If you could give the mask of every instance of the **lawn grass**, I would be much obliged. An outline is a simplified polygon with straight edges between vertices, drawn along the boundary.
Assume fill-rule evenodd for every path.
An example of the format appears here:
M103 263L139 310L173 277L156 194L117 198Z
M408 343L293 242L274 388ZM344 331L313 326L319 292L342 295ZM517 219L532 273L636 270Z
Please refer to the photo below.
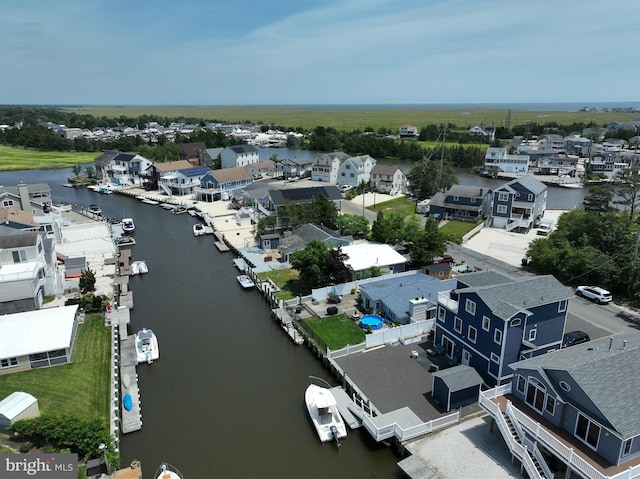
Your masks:
M299 296L304 296L311 293L311 287L305 282L299 279L299 272L294 269L281 269L258 273L257 275L258 279L262 280L269 278L279 287L281 291L275 294L276 298L284 300L287 300L295 298Z
M362 343L365 339L365 333L363 329L359 327L358 323L345 314L338 314L338 315L322 318L313 318L305 320L306 324L324 341L327 346L333 350L340 349L348 345L353 345Z
M87 418L102 417L106 421L109 416L110 388L110 356L111 334L109 329L104 327L104 315L87 315L84 323L79 325L72 355L72 363L64 365L19 372L0 376L0 398L4 398L15 391L25 391L38 399L40 411L53 414L73 414Z
M438 230L449 237L454 241L460 244L462 240L462 237L468 233L474 228L480 224L480 222L475 223L462 221L458 220L450 220L445 224Z
M416 202L412 201L405 197L400 197L387 201L368 207L369 210L376 211L382 211L386 213L392 211L396 212L403 216L410 216L415 214Z
M37 169L41 170L52 169L70 168L77 164L83 164L92 163L99 153L93 152L48 152L16 148L0 145L0 171L21 170L32 170Z
M312 129L318 126L330 127L345 131L386 128L394 131L404 124L412 124L418 127L434 124L451 123L463 130L480 124L500 126L525 124L530 121L537 123L556 122L560 124L570 124L576 122L594 122L598 125L603 125L613 121L630 122L638 115L634 113L612 112L546 111L516 110L505 104L503 108L438 108L426 106L387 107L383 106L320 106L298 105L272 106L115 106L78 106L61 108L61 110L100 117L117 118L121 116L132 118L144 115L155 115L168 118L189 118L236 123L250 122L295 128Z

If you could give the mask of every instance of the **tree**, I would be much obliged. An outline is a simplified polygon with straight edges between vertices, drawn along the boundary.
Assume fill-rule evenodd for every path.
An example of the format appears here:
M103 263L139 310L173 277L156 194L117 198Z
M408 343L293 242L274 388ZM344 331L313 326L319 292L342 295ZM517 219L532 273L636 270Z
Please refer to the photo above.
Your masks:
M342 252L341 247L338 247L330 250L327 260L327 267L325 281L326 284L339 284L351 281L353 278L353 269L345 263L349 256Z
M381 210L379 210L375 221L372 226L371 239L376 242L388 244L398 244L403 240L404 220L404 216L394 211L392 211L385 213Z
M319 195L313 198L312 207L312 219L309 221L314 223L326 226L332 229L335 229L338 212L335 204L324 195Z
M440 256L446 251L445 236L439 231L438 222L431 218L426 222L425 227L414 241L410 253L412 262L417 265L423 265L431 263L433 257Z
M73 175L77 177L80 173L82 171L82 167L78 164L74 164L72 168Z
M95 168L91 166L86 166L85 169L86 175L90 178L95 178L96 175Z
M411 169L408 175L407 175L412 188L418 193L419 198L425 198L433 196L437 192L446 190L458 182L455 172L451 166L446 162L426 157L424 159L414 164Z
M256 227L256 235L259 236L274 230L276 226L276 216L268 216L263 218L259 219Z
M300 278L312 287L322 285L326 276L327 261L329 256L329 248L323 243L314 239L303 250L297 251L291 254L290 261L292 267L300 272Z
M84 292L88 292L95 291L95 285L96 281L95 272L88 268L81 272L81 276L79 280L79 287L80 291Z
M595 212L599 214L609 212L612 208L610 205L613 199L614 191L610 185L606 184L596 185L591 188L588 195L586 195L583 201L583 207L585 211Z
M350 235L358 237L365 237L369 234L370 228L369 222L365 217L358 215L343 214L337 217L336 222L336 226L343 235Z
M614 179L618 182L614 192L623 199L616 201L616 203L629 207L629 223L633 220L634 214L637 207L640 206L640 172L638 166L621 170L615 175Z

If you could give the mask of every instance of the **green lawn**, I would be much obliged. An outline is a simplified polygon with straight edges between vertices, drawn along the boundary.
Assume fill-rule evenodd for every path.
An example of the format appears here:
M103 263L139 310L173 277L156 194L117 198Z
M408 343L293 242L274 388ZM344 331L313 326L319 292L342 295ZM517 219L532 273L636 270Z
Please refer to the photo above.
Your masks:
M374 206L367 207L369 210L376 211L381 211L385 212L394 211L404 216L410 216L414 214L416 206L416 202L410 200L405 197L401 197L395 199L380 203L378 203Z
M257 274L258 279L262 280L269 278L282 290L276 294L277 299L287 300L295 298L299 296L304 296L311 293L311 289L307 283L299 279L299 271L292 269L281 269L279 270L274 270Z
M365 333L363 329L359 327L358 323L344 314L337 315L324 318L314 318L305 320L306 324L325 342L327 346L333 350L341 349L347 345L353 345L361 343L365 340Z
M26 371L0 376L0 398L4 398L15 391L25 391L38 399L40 411L55 414L74 414L85 418L102 417L106 420L109 416L110 388L110 356L111 334L109 329L104 327L104 315L88 315L84 323L78 326L77 336L72 355L72 363L65 365Z
M468 233L474 228L480 224L479 222L477 223L468 222L456 220L450 220L438 230L451 238L451 240L457 243L461 243L463 236Z
M93 152L47 152L16 148L0 145L0 171L18 170L47 169L54 169L69 168L77 164L83 164L92 163L99 153Z

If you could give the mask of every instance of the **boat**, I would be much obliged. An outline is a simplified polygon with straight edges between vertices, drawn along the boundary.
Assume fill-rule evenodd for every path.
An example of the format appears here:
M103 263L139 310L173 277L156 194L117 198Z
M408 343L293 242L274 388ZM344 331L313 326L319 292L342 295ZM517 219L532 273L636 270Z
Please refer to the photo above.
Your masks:
M183 475L176 467L171 465L167 463L162 463L156 472L154 479L183 479Z
M566 188L583 188L583 185L580 183L570 182L572 183L566 182L564 183L558 183L558 186Z
M132 398L130 394L129 393L125 393L125 395L123 397L123 406L126 411L130 411L132 408L133 403L132 402Z
M171 208L171 213L176 214L182 214L187 212L187 208L183 206L177 206L172 209Z
M147 362L150 365L154 359L155 360L159 358L159 349L157 339L154 333L149 329L144 328L135 335L135 346L137 357L137 363Z
M166 210L173 210L176 206L176 205L169 203L160 203L160 207Z
M143 203L153 205L157 205L161 203L158 201L147 198L145 198L140 201Z
M248 275L241 275L237 276L237 279L240 284L244 289L248 289L252 288L256 285L255 284Z
M116 239L116 242L118 247L135 245L136 244L135 239L129 236L125 235Z
M145 261L135 261L131 263L132 274L136 275L139 274L143 274L148 273L148 267Z
M311 383L307 388L305 392L305 402L313 424L316 429L321 442L335 441L340 446L339 439L346 437L347 433L345 424L338 410L336 400L330 390Z
M121 224L122 230L126 233L130 233L134 231L135 230L135 226L134 222L132 218L123 218L121 222Z
M204 225L200 224L202 223L198 223L193 225L193 232L194 236L198 236L203 235L205 234L205 230Z

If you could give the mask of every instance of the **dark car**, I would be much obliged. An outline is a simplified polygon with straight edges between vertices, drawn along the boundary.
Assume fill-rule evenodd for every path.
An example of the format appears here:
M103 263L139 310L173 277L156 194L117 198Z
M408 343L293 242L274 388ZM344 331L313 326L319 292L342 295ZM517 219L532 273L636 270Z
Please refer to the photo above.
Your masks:
M586 332L580 331L573 331L565 334L563 338L562 346L563 348L590 341L590 337Z
M436 257L432 258L432 264L448 263L452 264L454 263L454 259L451 255L445 254L440 257Z

